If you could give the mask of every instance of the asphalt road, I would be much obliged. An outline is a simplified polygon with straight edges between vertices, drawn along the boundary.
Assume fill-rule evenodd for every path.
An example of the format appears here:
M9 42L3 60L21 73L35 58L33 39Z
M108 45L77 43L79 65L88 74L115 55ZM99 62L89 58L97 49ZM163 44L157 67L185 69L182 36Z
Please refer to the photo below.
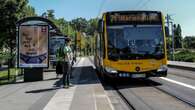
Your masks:
M143 79L133 80L125 79L113 80L112 83L116 83L118 91L122 94L131 105L137 110L195 110L195 88L194 90L195 84L195 72L193 71L183 70L179 69L169 68L168 75L166 78L151 78L144 80ZM107 92L110 93L110 98L113 99L113 104L117 110L122 110L127 109L121 102L117 96L117 93L113 92L117 90L112 89L108 89ZM112 88L112 84L108 83L110 84L102 84L107 88ZM94 58L90 58L92 63ZM114 93L116 98L112 98L114 97ZM118 99L118 101L115 100ZM118 104L115 103L117 102Z
M135 81L130 81L128 82L132 84L121 84L117 85L117 87L119 90L124 96L132 105L136 110L194 110L194 108L183 102L177 99L169 94L162 91L156 88L156 87L160 87L164 85L151 80L133 80Z

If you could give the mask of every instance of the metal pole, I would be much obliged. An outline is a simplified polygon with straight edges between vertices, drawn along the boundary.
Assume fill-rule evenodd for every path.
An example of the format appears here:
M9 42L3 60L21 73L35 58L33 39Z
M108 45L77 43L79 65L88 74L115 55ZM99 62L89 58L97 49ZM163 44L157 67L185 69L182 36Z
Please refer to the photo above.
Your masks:
M171 22L172 30L172 60L174 61L175 60L174 53L175 52L174 47L175 43L174 43L175 31L174 33L175 29L173 22Z
M10 79L10 58L8 58L8 82Z
M70 35L69 30L70 26L69 28L70 23L68 23L68 37Z
M167 13L166 20L167 18L167 24L169 31L170 29L170 17ZM170 34L170 33L169 32L169 34Z
M75 59L77 56L77 36L76 32L74 36L75 40L74 38L75 42L74 48L75 54Z
M170 17L167 13L166 19L167 21L168 31L170 36L170 30L169 32L170 28L170 19L169 21ZM172 51L172 49L170 49L170 45L167 47L169 47L169 51L173 52ZM172 53L171 52L171 54L172 54ZM172 58L171 57L171 59L172 59Z
M168 14L167 13L167 17L166 17L168 29L170 30L170 22L171 24L172 38L172 46L171 53L173 62L175 57L174 58L174 54L175 50L174 49L174 44L175 46L174 41L175 34L174 36L175 33L174 32L175 28L174 30L174 25L172 21L170 20L172 20L170 15Z

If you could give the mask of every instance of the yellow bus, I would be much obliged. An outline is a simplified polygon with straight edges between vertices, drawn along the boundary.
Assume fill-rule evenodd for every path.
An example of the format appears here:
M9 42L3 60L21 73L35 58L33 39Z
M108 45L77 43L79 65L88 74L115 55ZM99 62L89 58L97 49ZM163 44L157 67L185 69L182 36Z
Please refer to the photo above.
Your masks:
M99 34L96 37L96 47L95 51L94 61L96 68L103 76L120 77L138 78L159 77L167 77L167 60L166 41L166 37L164 17L161 12L155 11L114 11L112 12L107 12L103 13L102 17L103 18L99 20L98 27Z

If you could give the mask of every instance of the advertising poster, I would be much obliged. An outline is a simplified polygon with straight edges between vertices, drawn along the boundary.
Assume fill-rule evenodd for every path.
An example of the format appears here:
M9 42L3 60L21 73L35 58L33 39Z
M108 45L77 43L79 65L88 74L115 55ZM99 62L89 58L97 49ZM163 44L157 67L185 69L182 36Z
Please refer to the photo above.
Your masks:
M60 46L65 44L65 37L63 36L52 36L50 39L50 43L49 47L50 53L50 61L56 61L57 60L56 57L57 49L61 47Z
M31 67L29 68L38 67L48 67L48 26L20 26L19 31L19 67L26 68Z

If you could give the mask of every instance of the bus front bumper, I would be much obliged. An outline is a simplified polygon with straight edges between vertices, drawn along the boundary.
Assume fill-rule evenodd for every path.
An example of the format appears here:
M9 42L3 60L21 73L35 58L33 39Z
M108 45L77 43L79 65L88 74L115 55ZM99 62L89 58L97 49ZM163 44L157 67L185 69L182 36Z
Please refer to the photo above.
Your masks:
M121 72L113 73L105 72L106 75L112 77L128 78L141 78L156 77L166 77L167 75L167 71L159 71L153 70L155 71L141 72L125 72L119 71Z
M112 68L107 67L104 69L104 73L109 76L114 77L125 77L129 78L127 77L132 78L141 78L156 77L166 77L167 75L167 73L168 69L166 65L162 65L159 69L155 70L148 71L146 72L130 72L118 71Z

